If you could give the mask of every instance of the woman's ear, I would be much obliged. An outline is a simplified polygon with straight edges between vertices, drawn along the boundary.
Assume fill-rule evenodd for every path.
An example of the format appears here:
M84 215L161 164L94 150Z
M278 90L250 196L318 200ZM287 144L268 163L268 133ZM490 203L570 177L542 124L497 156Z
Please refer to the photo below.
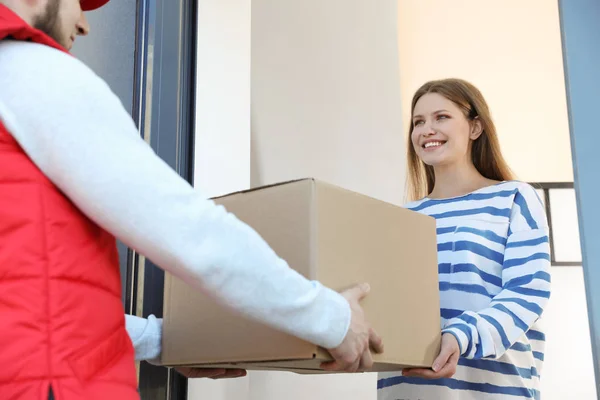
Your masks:
M470 140L476 140L483 132L483 127L481 122L479 118L475 117L472 121L471 124Z

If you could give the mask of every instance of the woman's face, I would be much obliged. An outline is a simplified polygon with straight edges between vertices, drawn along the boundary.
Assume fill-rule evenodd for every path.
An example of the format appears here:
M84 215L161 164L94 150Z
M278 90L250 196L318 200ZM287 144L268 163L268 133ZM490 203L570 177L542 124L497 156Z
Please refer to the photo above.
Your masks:
M456 104L437 93L427 93L418 100L413 111L413 128L411 140L417 155L425 164L435 167L446 166L462 162L466 159L470 159L470 143L480 135L481 127L479 121L469 121Z

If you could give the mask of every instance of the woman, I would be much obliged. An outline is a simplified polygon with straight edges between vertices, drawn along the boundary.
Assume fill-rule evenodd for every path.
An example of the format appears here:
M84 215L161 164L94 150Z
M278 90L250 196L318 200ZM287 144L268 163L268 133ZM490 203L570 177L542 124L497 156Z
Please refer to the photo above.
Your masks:
M540 398L539 379L544 357L544 334L540 324L540 318L550 296L550 267L548 228L543 206L534 189L527 184L511 180L511 173L501 153L494 125L487 105L479 90L469 83L458 79L427 82L414 94L408 147L409 187L414 201L406 207L436 218L437 224L442 336L441 350L431 369L413 369L395 373L380 374L378 382L378 400L535 399Z

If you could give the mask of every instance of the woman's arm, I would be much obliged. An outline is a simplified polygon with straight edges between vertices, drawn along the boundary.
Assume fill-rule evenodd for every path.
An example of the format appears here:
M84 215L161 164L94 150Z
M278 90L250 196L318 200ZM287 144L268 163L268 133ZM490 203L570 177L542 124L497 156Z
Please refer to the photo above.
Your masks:
M468 311L457 317L449 320L443 332L453 334L459 343L462 356L473 359L488 358L499 358L521 338L535 323L542 315L550 296L550 253L547 222L543 206L534 190L531 186L523 184L516 193L511 213L509 231L502 270L502 289L492 300L488 307L477 312Z

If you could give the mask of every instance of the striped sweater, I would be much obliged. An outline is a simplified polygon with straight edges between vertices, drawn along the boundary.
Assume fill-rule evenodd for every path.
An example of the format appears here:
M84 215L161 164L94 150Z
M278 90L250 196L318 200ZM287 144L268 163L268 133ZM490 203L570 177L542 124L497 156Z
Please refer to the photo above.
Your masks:
M544 357L545 336L540 318L550 295L550 265L548 227L543 205L534 189L525 183L510 181L481 189L463 196L440 200L427 198L405 205L409 209L432 216L437 222L439 277L442 331L453 334L458 340L462 355L455 375L450 379L431 380L403 377L398 373L381 373L378 378L378 400L540 399L539 383Z

